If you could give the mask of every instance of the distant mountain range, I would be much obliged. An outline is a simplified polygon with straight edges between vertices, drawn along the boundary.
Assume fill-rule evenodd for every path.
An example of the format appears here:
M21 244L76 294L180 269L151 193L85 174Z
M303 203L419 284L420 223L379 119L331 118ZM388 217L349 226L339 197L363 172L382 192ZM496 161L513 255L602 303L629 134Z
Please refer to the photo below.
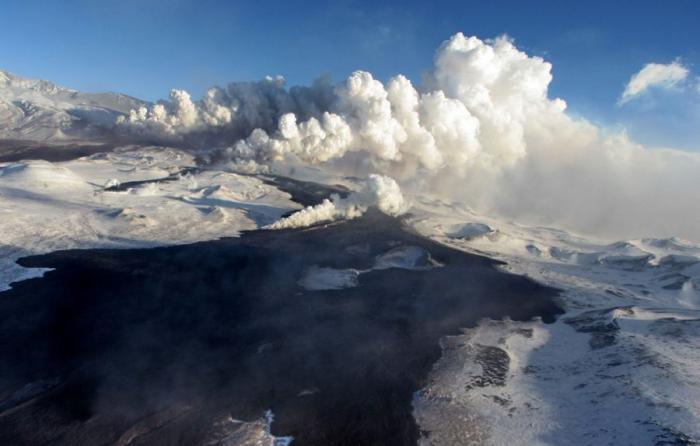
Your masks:
M144 105L144 101L126 95L115 93L86 93L58 86L48 81L21 77L0 69L0 139L11 140L50 141L62 141L78 139L106 137L112 133L117 116L128 113L132 109Z

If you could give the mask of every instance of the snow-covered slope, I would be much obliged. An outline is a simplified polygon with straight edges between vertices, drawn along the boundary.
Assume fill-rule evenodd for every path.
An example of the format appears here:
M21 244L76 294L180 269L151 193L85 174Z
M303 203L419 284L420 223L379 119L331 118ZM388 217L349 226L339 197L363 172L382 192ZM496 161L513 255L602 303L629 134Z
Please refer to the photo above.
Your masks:
M414 412L421 429L428 433L421 443L427 445L575 444L580 445L698 444L700 433L700 246L680 239L645 239L614 242L591 240L552 228L532 227L478 215L462 205L417 197L410 223L423 234L455 248L483 254L506 261L504 268L562 290L561 296L567 311L556 323L499 321L485 321L460 335L443 339L443 357L435 366L427 386L416 395Z
M0 70L0 139L8 139L42 141L94 137L112 128L117 117L143 104L143 102L125 95L113 93L85 93L58 86L48 81L25 78Z
M694 444L700 437L700 291L700 246L680 239L642 239L614 242L588 239L553 228L532 227L477 214L464 205L414 195L408 221L418 232L450 246L507 261L503 268L560 289L567 312L556 323L489 321L443 340L443 356L435 366L424 389L415 395L414 414L424 436L423 445L575 444L580 445ZM190 153L164 147L125 147L118 150L66 162L28 161L0 164L0 290L13 281L43 273L18 266L14 260L31 254L76 247L134 247L187 242L236 235L239 231L268 225L290 210L301 208L288 195L254 177L220 170L198 170ZM354 280L361 271L316 269L299 278L302 286L325 289L359 285ZM427 267L430 261L419 251L405 249L379 259L376 268L388 264L409 268ZM222 435L238 438L242 424L229 420L222 425ZM327 179L333 185L341 179Z
M38 270L22 268L14 262L24 256L62 249L100 247L139 247L192 242L236 235L242 230L252 229L272 223L286 212L299 208L288 195L252 177L219 171L195 170L181 174L185 170L194 167L194 157L178 150L159 147L125 147L114 152L94 155L68 162L54 163L39 160L0 164L0 290L6 289L11 282L44 273Z

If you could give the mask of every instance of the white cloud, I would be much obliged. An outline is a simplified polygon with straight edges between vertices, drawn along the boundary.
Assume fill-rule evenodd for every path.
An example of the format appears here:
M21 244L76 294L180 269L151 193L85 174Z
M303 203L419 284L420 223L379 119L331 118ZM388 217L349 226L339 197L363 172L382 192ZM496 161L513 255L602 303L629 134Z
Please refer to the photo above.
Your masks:
M670 88L687 78L690 70L677 61L667 64L650 63L646 65L638 72L631 77L619 101L621 105L637 96L652 87Z

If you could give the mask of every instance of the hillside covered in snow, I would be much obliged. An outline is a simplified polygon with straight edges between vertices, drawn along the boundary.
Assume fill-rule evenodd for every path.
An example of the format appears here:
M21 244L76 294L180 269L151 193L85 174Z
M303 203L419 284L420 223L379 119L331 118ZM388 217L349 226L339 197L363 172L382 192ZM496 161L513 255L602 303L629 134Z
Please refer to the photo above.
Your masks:
M144 102L125 95L114 93L86 93L58 86L48 81L21 77L0 69L0 139L56 142L64 140L98 138L108 136L118 116L126 114L132 109L139 107Z

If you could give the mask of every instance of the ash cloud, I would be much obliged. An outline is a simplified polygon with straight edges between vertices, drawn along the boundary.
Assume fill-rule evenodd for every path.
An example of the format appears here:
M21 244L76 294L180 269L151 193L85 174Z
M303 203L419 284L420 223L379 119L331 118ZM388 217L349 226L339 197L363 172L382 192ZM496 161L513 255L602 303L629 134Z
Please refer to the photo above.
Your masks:
M287 90L280 78L210 90L201 101L194 102L183 92L175 92L169 102L134 111L119 123L124 131L191 143L199 147L218 147L231 162L258 165L312 164L340 174L363 176L377 174L393 178L406 193L429 193L464 202L480 211L517 219L526 223L549 224L603 237L679 236L700 241L700 208L696 192L700 189L700 158L697 154L644 147L631 141L623 131L606 129L567 114L564 100L548 96L552 65L541 58L526 55L507 36L485 41L458 33L443 43L436 53L433 67L419 87L400 74L384 84L367 72L357 71L335 87L327 81ZM340 201L336 199L302 212L336 218Z

